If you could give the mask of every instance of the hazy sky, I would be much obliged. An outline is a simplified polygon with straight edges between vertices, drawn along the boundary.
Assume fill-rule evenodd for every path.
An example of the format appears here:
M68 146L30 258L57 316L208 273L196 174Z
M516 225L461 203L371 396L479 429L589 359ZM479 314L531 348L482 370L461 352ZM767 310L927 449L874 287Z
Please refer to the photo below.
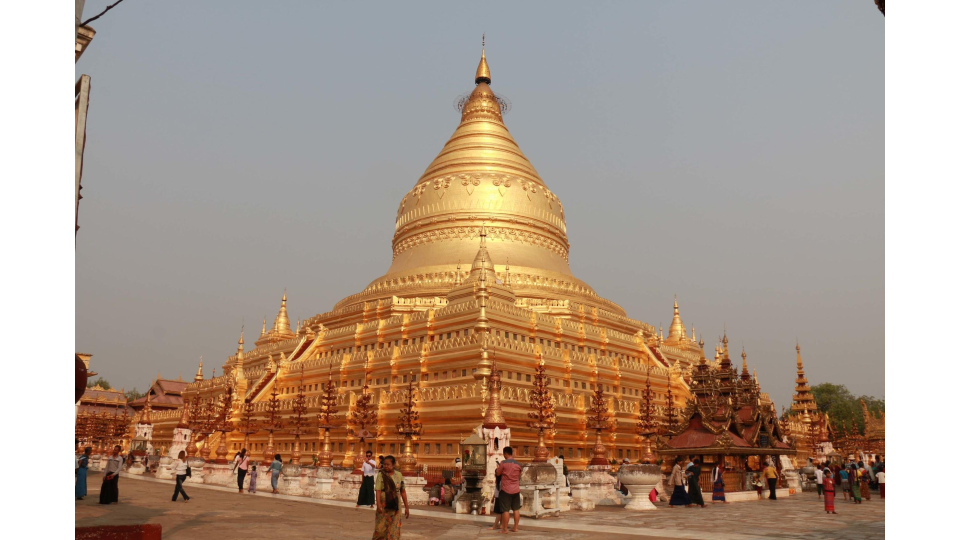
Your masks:
M564 203L574 274L635 318L668 327L677 293L684 321L706 337L708 354L725 324L737 362L741 345L777 405L789 405L795 374L794 340L799 338L810 383L843 383L856 393L884 396L884 20L871 1L795 2L451 3L186 2L130 0L92 24L98 33L75 71L93 76L76 263L76 350L94 354L92 367L116 386L145 388L155 375L192 377L203 354L207 375L234 352L242 321L254 340L265 315L271 323L286 287L292 321L327 311L342 297L358 292L389 267L396 208L460 121L452 102L471 88L484 33L494 89L513 101L505 124L549 187ZM109 2L88 0L84 16L96 14Z

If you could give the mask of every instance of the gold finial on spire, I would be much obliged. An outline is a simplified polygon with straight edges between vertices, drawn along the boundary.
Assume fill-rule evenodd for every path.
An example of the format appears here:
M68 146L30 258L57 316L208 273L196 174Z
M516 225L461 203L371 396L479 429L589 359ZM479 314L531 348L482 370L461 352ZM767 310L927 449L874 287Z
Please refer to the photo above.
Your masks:
M482 38L482 53L480 63L478 66L475 78L475 84L485 83L490 84L491 80L490 71L485 56L485 33Z
M194 380L195 382L199 382L203 380L203 369L202 356L201 354L200 358L198 370Z
M504 285L509 287L510 285L511 287L510 280L510 274L509 257L507 257L506 261Z
M455 286L459 286L462 284L461 273L461 264L459 260L458 261L456 271L455 282Z
M266 322L266 318L264 315L262 328L261 332L260 337L263 337L266 333L266 326L265 328Z
M239 337L238 345L240 345L240 350L242 350L242 347L244 343L244 338L243 340L244 332L244 325L242 325L241 330L240 339Z

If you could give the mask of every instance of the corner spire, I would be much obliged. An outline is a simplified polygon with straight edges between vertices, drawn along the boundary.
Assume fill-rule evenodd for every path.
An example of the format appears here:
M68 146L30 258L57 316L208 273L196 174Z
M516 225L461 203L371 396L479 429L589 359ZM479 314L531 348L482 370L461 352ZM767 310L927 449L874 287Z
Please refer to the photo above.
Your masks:
M673 319L671 323L666 341L669 344L674 345L680 343L686 336L686 332L683 325L679 312L678 302L675 295L674 306L674 312Z
M475 84L485 83L490 84L491 80L490 71L485 56L485 33L482 38L482 50L481 59L476 72L475 79Z
M199 382L203 380L203 369L202 356L200 356L200 358L198 370L196 376L195 374L194 382Z

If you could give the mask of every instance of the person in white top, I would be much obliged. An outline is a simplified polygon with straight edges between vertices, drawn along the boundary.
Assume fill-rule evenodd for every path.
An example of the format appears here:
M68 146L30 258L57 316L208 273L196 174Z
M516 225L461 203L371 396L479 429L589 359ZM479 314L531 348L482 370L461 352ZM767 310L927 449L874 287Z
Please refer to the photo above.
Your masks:
M814 472L816 480L818 499L820 499L823 494L823 464L817 464Z
M113 453L109 457L103 472L104 473L99 502L101 504L117 504L119 499L118 490L118 483L119 477L124 461L123 457L120 455L121 447L117 445L113 448Z
M249 463L249 457L246 453L246 448L243 448L236 456L234 462L234 466L237 471L239 493L243 495L243 485L245 477L248 471Z
M881 470L875 474L878 482L881 499L885 499L885 470Z
M363 477L361 486L358 494L357 507L364 506L373 507L376 502L374 488L374 479L377 469L377 465L373 457L372 451L367 450L361 469Z
M182 494L184 502L188 502L190 498L183 489L183 484L187 478L188 468L186 461L186 455L185 451L180 451L175 466L176 485L172 500L172 502L176 502L179 494Z

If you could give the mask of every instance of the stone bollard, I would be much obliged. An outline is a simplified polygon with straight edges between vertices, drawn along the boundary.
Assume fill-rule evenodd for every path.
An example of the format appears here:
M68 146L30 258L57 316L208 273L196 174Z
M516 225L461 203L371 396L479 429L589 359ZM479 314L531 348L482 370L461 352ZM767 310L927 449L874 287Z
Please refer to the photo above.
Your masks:
M587 511L594 510L596 505L590 494L592 473L588 471L570 471L567 476L570 486L570 508L574 510Z
M186 460L187 464L191 471L191 476L186 478L185 483L203 484L204 472L203 468L206 462L202 458L196 457L191 457Z
M303 491L301 483L301 476L302 469L301 465L294 463L287 463L282 466L280 480L279 478L278 488L281 494L292 495L302 495Z

